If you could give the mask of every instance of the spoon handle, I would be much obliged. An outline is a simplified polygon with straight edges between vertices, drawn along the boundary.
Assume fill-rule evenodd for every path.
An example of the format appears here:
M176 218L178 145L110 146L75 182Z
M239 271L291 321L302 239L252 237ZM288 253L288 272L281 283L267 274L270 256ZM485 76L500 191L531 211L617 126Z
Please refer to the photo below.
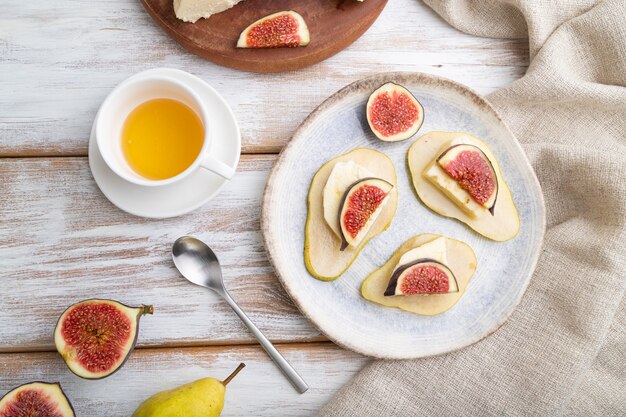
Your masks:
M234 311L253 334L270 357L274 363L278 366L281 371L287 378L296 390L301 394L307 391L309 387L303 379L265 336L248 317L245 313L230 296L225 290L222 295L223 297Z

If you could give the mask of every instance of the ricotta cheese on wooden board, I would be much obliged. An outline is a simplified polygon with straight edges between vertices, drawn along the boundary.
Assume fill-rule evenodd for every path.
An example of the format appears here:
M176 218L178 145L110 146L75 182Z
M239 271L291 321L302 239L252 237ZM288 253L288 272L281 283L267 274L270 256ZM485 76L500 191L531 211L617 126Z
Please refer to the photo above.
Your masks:
M183 21L194 23L201 18L207 18L214 14L222 12L231 8L243 0L173 0L174 10L177 18ZM365 0L357 0L362 2Z
M175 13L177 18L186 22L194 23L201 18L207 18L214 14L222 12L231 8L235 5L244 0L174 0L173 4Z

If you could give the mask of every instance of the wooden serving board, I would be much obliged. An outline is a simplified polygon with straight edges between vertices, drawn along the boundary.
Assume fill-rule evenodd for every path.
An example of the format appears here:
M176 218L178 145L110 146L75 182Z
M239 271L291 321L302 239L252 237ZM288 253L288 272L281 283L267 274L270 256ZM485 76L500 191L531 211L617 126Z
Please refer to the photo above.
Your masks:
M362 35L373 23L385 7L387 0L368 0L361 2L354 0L247 0L224 12L212 16L208 19L201 19L192 24L177 19L173 9L173 0L140 0L150 15L165 32L185 48L202 57L221 65L245 71L264 72L279 72L293 70L309 66L322 61L344 49ZM294 10L301 14L307 23L311 36L311 42L307 47L267 49L239 49L235 47L240 34L248 25L265 16L282 10Z

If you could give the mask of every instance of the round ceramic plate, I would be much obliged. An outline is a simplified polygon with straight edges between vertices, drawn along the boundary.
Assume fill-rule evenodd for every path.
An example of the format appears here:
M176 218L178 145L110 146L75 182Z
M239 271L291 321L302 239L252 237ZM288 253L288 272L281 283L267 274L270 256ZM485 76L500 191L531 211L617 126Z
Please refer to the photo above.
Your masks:
M128 182L115 174L106 164L100 153L96 142L94 121L90 138L88 155L90 167L95 181L105 196L117 207L133 215L150 218L165 218L183 215L200 207L215 197L228 181L214 173L204 169L199 169L179 182L161 187L145 187ZM215 115L215 120L220 122L212 125L213 135L210 152L213 156L231 166L236 168L239 161L241 146L240 131L234 114L224 99L209 85L201 79L181 70L166 68L155 68L136 75L159 74L178 79L191 87L204 101L210 114Z
M545 231L545 208L539 183L520 145L492 107L478 95L460 84L430 75L415 73L386 73L356 82L342 89L323 103L303 122L273 168L265 193L262 218L265 244L279 279L298 307L329 339L344 347L369 356L392 359L418 358L457 350L476 342L493 332L508 318L522 297L536 265ZM460 222L435 214L419 201L412 186L406 163L407 150L416 138L395 144L378 141L369 129L365 116L365 107L369 94L382 84L391 81L407 87L425 107L425 121L417 137L432 130L466 132L485 141L496 155L519 210L522 228L515 238L506 242L494 242L479 235ZM394 162L398 177L399 206L390 228L370 241L349 269L337 280L330 282L319 281L308 274L303 261L304 232L307 213L307 195L312 178L318 168L330 159L359 147L376 149L388 155ZM420 316L368 302L360 296L360 284L373 271L382 266L400 245L411 237L423 233L440 234L466 242L474 249L478 259L478 268L461 300L447 312L434 317Z

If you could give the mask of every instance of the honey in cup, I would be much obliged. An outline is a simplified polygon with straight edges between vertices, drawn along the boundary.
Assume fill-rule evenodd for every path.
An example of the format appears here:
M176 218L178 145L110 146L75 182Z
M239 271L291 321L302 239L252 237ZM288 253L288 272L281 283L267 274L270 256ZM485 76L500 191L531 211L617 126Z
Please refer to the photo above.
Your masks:
M204 142L204 127L202 121L195 111L185 104L176 100L164 98L148 100L139 105L129 113L122 127L122 152L129 166L138 174L150 180L163 180L171 178L185 171L198 157Z

